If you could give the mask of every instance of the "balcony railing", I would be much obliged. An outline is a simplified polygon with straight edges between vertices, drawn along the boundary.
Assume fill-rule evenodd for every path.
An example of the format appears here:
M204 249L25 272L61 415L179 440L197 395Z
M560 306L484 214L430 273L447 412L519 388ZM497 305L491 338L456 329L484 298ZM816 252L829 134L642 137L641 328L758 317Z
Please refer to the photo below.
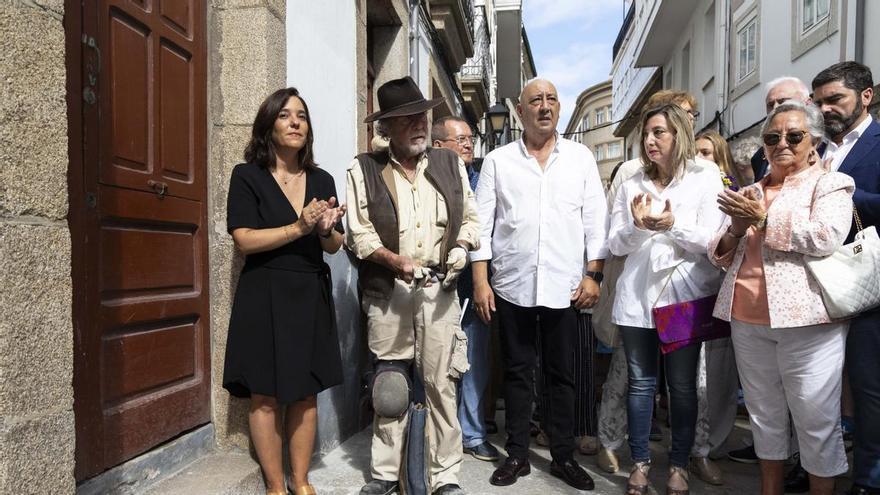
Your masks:
M460 73L463 80L469 80L480 79L488 96L489 90L489 83L492 73L492 55L490 51L490 36L488 30L488 25L486 21L484 8L482 6L472 10L472 17L474 28L474 37L475 41L474 56L468 59L462 67ZM468 2L473 4L472 0Z
M468 32L474 33L475 17L475 9L474 0L461 0L465 21L467 25Z

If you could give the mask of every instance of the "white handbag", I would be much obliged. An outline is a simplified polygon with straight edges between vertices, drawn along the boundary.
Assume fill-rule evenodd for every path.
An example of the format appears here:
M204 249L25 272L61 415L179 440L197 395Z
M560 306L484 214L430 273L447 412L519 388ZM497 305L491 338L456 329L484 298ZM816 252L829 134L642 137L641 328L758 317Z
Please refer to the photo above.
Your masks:
M804 256L807 267L820 286L824 303L829 316L835 319L850 317L880 305L880 238L874 226L863 229L857 210L853 208L854 218L858 230L852 243L844 245L827 257Z

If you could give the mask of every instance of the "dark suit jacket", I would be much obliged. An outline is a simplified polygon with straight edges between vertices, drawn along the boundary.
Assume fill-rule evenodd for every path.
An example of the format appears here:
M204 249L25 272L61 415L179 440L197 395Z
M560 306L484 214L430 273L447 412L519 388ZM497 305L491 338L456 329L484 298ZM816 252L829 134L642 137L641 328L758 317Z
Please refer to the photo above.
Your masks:
M754 153L751 159L751 165L753 172L754 181L758 182L766 175L769 164L765 156L763 145Z
M880 227L880 124L873 120L861 137L857 140L845 159L841 164L838 171L851 176L854 180L856 188L853 199L863 226L867 227L873 225ZM855 225L854 223L846 242L851 242L855 232Z

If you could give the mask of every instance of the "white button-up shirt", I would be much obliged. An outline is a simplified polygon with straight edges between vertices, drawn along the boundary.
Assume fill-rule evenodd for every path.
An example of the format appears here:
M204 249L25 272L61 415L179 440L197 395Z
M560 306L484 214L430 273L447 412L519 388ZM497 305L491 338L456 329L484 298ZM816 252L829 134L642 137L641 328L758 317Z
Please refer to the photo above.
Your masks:
M490 152L484 159L476 192L478 214L481 226L480 249L471 252L471 261L491 260L493 288L500 298L522 307L568 308L571 304L570 297L581 281L585 268L585 262L607 258L607 206L595 159L587 147L557 136L557 141L543 170L535 158L528 154L524 142L520 140Z
M830 171L838 171L842 163L857 141L869 126L874 118L869 114L857 127L845 135L840 145L838 145L832 141L826 139L827 144L822 158L825 160L831 159Z
M612 208L608 244L611 252L617 256L627 256L623 270L617 282L612 312L612 322L618 325L646 328L654 328L652 310L656 302L658 307L696 299L718 293L721 279L721 272L709 262L707 255L708 243L721 225L725 216L717 206L717 196L724 188L718 171L689 162L682 178L675 178L664 190L659 192L651 180L640 170L620 186ZM636 194L648 193L652 199L652 214L660 214L669 198L675 223L669 231L656 232L635 227L630 206Z

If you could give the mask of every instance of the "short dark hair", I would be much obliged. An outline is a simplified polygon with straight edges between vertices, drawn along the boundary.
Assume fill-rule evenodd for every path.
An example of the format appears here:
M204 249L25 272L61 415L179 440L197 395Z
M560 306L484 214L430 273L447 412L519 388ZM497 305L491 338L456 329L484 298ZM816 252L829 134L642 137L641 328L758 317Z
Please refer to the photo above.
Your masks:
M845 61L833 65L823 70L815 76L812 82L812 90L831 82L842 81L843 85L848 88L860 93L866 89L872 88L874 84L870 68L860 63L853 61Z
M448 133L446 129L446 123L451 121L454 122L461 122L470 125L466 120L460 117L449 115L440 118L434 121L431 130L431 141L441 140L441 141L448 138Z
M314 133L309 110L306 102L295 87L288 87L276 91L270 95L263 101L258 110L252 126L251 138L246 147L244 154L245 162L253 163L265 168L274 166L276 159L276 147L272 138L275 122L279 114L291 97L297 97L302 104L305 111L308 127L305 145L298 153L299 165L304 168L314 168L318 166L314 160L313 151Z

